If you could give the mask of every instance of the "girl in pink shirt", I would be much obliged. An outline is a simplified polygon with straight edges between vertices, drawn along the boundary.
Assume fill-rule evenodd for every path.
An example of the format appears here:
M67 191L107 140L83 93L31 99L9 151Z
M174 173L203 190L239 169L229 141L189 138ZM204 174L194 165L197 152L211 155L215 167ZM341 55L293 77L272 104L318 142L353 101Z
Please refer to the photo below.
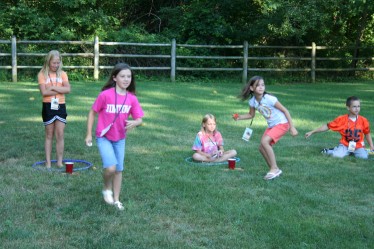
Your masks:
M114 68L108 81L104 86L101 92L95 101L88 115L87 124L87 134L85 140L87 146L92 146L92 129L96 114L98 114L98 120L95 134L98 148L102 159L104 171L103 173L104 185L102 193L106 203L113 205L120 210L125 210L119 199L122 182L122 171L124 170L125 146L126 135L127 131L141 124L144 114L142 109L135 94L135 78L131 69L127 64L119 63ZM131 115L131 120L128 119Z
M226 161L230 158L235 157L237 153L236 150L231 150L225 151L223 147L223 139L221 134L216 128L216 119L214 115L210 114L206 114L203 118L201 125L201 131L197 133L192 149L195 151L192 157L195 161L206 162L219 162Z

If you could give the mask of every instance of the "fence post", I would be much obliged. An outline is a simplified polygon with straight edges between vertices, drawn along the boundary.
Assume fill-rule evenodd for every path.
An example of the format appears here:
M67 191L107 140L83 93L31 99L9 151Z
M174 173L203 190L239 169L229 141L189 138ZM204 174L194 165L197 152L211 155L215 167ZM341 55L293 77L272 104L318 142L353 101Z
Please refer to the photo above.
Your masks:
M243 67L242 82L244 85L247 81L248 71L248 42L246 41L244 41L243 52Z
M316 46L315 42L312 42L311 60L311 78L313 83L315 83L315 79L316 65Z
M11 43L12 65L12 80L15 84L17 81L17 52L16 37L14 36L12 36Z
M176 72L176 40L174 39L172 39L171 50L171 81L174 82L175 82Z
M99 40L98 36L95 36L94 43L94 79L97 80L99 79Z

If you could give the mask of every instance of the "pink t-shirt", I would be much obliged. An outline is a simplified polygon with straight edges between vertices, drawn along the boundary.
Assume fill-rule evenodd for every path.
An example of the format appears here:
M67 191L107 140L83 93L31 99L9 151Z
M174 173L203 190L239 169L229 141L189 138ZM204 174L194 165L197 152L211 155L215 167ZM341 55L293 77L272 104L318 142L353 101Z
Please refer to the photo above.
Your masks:
M130 115L134 119L142 118L144 114L136 96L132 92L127 92L127 99L125 95L121 95L115 92L115 87L103 91L99 94L92 107L93 110L98 114L98 118L96 130L96 135L98 138L103 130L114 121L116 114L118 116L114 123L108 132L104 135L108 140L113 141L117 141L126 138L126 128L125 130L126 122Z
M206 153L212 155L218 151L218 147L223 145L223 141L221 133L219 131L215 131L213 137L208 134L204 133L201 131L196 134L194 143L192 147L192 150L205 152Z

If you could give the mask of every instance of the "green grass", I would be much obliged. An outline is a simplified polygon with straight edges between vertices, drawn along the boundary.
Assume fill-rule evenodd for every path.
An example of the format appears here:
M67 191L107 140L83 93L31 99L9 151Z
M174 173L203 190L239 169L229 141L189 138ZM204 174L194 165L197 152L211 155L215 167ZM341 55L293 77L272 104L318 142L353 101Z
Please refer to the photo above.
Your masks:
M274 147L278 163L285 174L271 182L261 179L267 170L265 163L258 150L259 140L266 126L265 120L257 113L252 126L254 133L249 143L242 141L241 136L249 121L234 122L231 118L233 112L245 113L249 106L236 98L241 88L241 83L183 82L178 83L139 81L137 86L139 99L145 112L144 125L130 132L127 141L124 179L121 197L126 209L123 213L104 203L100 193L102 188L101 163L96 146L89 148L84 145L87 114L103 83L93 82L72 82L72 93L67 96L68 118L65 135L65 158L83 159L92 162L98 169L84 171L72 176L35 170L31 167L34 162L44 160L44 128L41 121L41 99L36 82L0 82L0 248L212 248L371 248L374 243L374 167L373 160L361 160L353 158L337 159L322 156L319 152L321 148L336 146L340 136L332 131L315 135L307 141L302 135L311 129L321 125L346 112L345 99L351 95L358 95L362 100L360 113L374 123L374 82L268 85L267 91L276 95L289 110L300 135L294 139L288 134ZM191 147L203 115L208 112L215 114L227 149L235 148L241 160L238 164L244 171L225 171L225 166L201 167L188 164L183 160L192 154Z

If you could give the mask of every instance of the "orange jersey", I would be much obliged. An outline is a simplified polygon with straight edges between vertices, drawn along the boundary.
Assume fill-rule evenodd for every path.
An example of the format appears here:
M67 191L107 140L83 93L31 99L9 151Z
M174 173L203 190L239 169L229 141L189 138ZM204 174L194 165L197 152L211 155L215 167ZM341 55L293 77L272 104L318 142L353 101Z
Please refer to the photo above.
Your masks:
M49 77L45 78L44 74L41 72L39 72L38 77L38 83L41 84L57 86L63 86L63 82L68 82L68 77L66 73L67 72L62 71L61 74L61 76L57 78L57 76L55 72L51 72L49 75ZM59 104L64 104L65 102L65 95L63 94L56 94L56 98L59 98ZM49 103L51 102L51 98L55 97L55 95L50 95L52 96L43 96L43 102Z
M338 117L327 125L329 129L339 132L341 135L340 143L348 147L349 141L356 141L356 149L364 147L364 135L369 134L370 132L370 126L369 122L365 117L358 115L356 121L352 121L348 116L348 114Z

